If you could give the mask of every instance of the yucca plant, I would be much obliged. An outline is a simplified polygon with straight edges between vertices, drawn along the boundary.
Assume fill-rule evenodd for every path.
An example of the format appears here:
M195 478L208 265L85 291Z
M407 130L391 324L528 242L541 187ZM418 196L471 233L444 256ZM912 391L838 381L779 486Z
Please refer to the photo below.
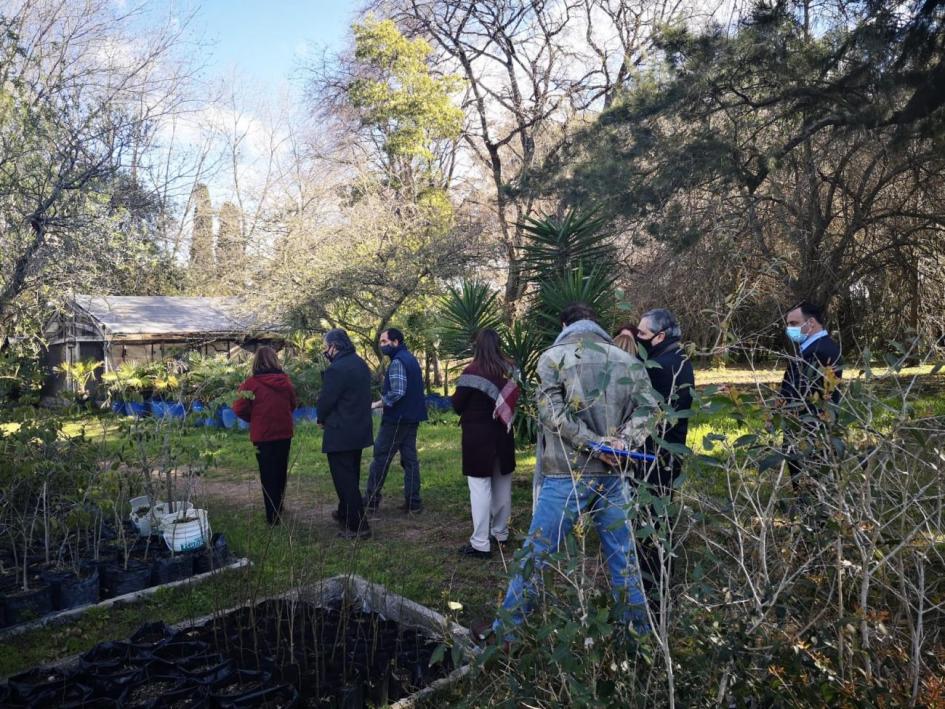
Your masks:
M579 266L540 282L535 305L531 314L533 321L547 340L553 340L562 327L558 316L566 306L578 302L584 303L590 306L596 311L600 324L606 329L612 326L616 317L616 309L617 299L614 285L616 277L612 270L602 267L595 267L589 270Z
M606 221L598 215L598 210L594 209L584 212L572 208L562 219L547 217L540 219L527 218L520 224L527 238L522 259L529 281L540 282L555 274L560 274L575 268L589 269L596 265L610 264L615 258L615 250L601 230Z
M514 427L517 441L522 444L530 443L535 440L537 428L537 413L535 406L534 388L537 383L537 364L543 348L542 337L538 330L523 321L515 321L511 327L504 328L501 332L504 352L514 361L519 372L522 391L519 401L519 408Z
M459 287L449 286L440 306L440 322L441 347L444 354L459 359L471 356L473 339L478 331L484 328L499 328L503 321L498 299L499 295L489 284L477 281L464 281Z

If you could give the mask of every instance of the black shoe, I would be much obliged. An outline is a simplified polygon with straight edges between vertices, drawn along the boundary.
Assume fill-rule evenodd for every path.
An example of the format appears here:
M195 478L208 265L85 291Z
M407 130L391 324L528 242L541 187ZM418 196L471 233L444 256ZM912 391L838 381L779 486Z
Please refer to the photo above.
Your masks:
M360 540L369 539L373 536L371 530L369 529L361 529L356 531L345 529L338 532L336 536L342 539L349 540Z
M397 508L402 512L406 514L418 514L423 512L424 508L422 504L415 506L411 507L408 503L404 503Z
M471 544L468 543L459 548L458 553L462 556L464 556L476 558L491 559L493 555L491 551L481 551L474 548Z

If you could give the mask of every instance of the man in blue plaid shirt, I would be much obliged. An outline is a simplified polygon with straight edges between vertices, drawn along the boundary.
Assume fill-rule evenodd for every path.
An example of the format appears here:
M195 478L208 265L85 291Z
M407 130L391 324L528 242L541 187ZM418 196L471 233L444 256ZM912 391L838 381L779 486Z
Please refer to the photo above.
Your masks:
M370 470L365 497L365 505L370 512L376 512L380 504L382 490L393 455L399 451L401 464L404 471L404 504L399 508L406 513L420 513L423 508L420 492L420 471L416 442L419 423L427 419L422 373L419 363L406 347L403 333L395 328L389 328L380 334L379 343L382 354L392 359L385 375L381 398L372 404L373 408L383 408L383 415L381 425L375 440L374 455Z

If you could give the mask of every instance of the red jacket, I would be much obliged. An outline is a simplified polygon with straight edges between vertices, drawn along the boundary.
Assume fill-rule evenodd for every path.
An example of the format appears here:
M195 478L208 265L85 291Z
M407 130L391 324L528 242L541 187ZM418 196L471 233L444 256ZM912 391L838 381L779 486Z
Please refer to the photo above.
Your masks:
M240 385L238 391L252 391L254 396L252 399L239 397L234 401L232 408L238 417L250 423L250 440L255 443L290 439L293 435L293 411L297 406L296 395L290 379L285 373L272 372L251 376Z

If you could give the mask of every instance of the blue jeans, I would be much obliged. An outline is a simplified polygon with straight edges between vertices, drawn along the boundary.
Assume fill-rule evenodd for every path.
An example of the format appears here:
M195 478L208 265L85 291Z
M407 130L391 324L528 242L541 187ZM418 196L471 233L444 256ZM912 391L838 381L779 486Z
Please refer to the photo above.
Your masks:
M570 533L579 514L589 510L597 530L605 560L609 568L615 600L624 610L624 621L632 624L637 632L649 633L645 594L642 589L631 526L628 516L629 500L620 476L586 476L575 482L571 478L545 477L528 534L523 546L525 552L509 585L502 608L510 613L513 625L520 625L527 613L531 611L537 594L535 579L547 564L547 556L556 552L565 536ZM533 577L525 578L525 569L533 561ZM501 634L500 621L496 620L492 629Z
M368 478L365 500L365 505L376 506L382 497L380 493L386 479L389 467L395 454L399 452L401 465L404 471L404 500L411 509L421 507L420 488L420 471L416 441L418 429L418 423L390 422L382 422L374 444L373 457Z

